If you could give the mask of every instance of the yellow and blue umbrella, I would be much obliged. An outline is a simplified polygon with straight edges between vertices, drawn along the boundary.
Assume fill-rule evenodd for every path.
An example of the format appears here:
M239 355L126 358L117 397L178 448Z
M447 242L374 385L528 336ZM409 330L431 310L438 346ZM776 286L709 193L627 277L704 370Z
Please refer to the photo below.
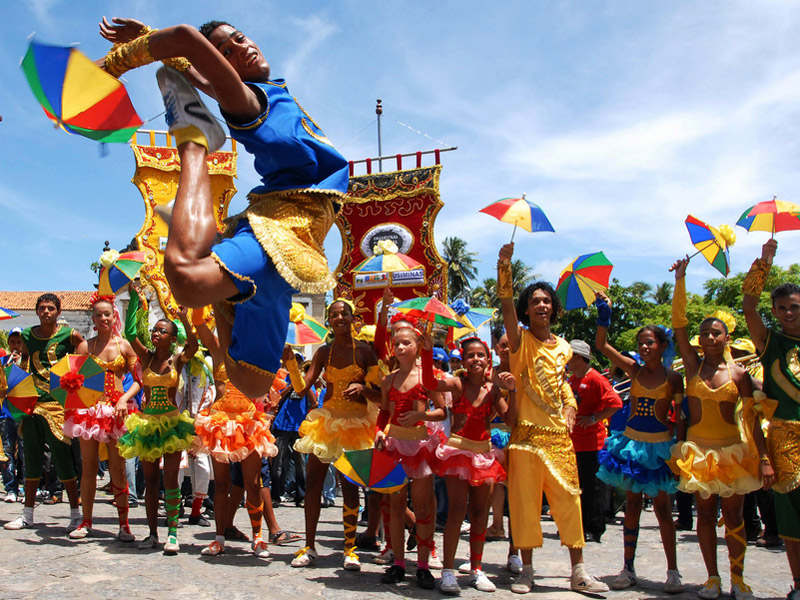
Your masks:
M2 370L2 374L5 378L7 383L7 390L5 398L5 405L15 422L18 422L25 417L31 415L38 400L38 393L34 384L31 374L27 372L15 364L12 363Z
M602 252L580 255L570 263L561 273L556 289L556 293L563 303L565 310L587 307L595 301L595 291L606 291L613 266Z
M99 278L98 293L101 295L116 295L126 288L129 283L135 279L145 261L145 253L140 251L132 251L120 254L113 259L107 266L103 266L100 272ZM101 256L101 265L103 260Z
M399 490L409 481L400 463L381 451L374 448L370 449L347 451L334 463L334 467L341 472L344 477L356 485L375 491L388 494Z
M774 198L769 201L761 202L749 208L743 212L736 224L749 231L763 231L770 232L773 238L776 232L791 230L800 230L800 205Z
M304 306L298 303L292 303L289 320L286 344L293 346L301 346L311 344L323 343L328 332L325 326L306 314Z
M33 93L50 120L65 131L83 136L101 142L116 142L127 143L142 122L136 112L122 83L99 67L75 48L42 44L34 41L30 45L21 65Z
M702 254L710 264L726 277L730 270L730 257L729 246L736 240L734 235L733 240L729 243L719 230L688 214L685 223L693 245L697 248L698 252L689 257L690 259L698 254ZM730 232L730 226L725 226Z
M511 240L513 242L515 231L518 226L530 232L555 231L542 209L537 205L527 200L524 193L521 198L503 198L478 211L494 217L503 222L514 224Z
M12 319L20 316L19 314L11 310L6 308L0 307L0 320Z
M104 394L105 371L90 355L82 355L68 354L52 366L50 374L50 395L60 403L66 409L78 409L92 407Z

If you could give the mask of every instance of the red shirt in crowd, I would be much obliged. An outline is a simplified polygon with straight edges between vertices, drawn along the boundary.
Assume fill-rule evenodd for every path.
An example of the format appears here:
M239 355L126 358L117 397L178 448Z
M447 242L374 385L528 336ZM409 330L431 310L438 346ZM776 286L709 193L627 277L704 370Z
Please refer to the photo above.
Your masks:
M590 368L584 376L580 377L574 375L569 379L569 383L575 396L578 406L575 425L572 430L571 437L576 452L598 451L602 448L607 435L605 422L597 422L586 427L581 427L577 424L581 417L593 415L609 407L622 408L622 401L620 397L613 389L611 383L594 368Z

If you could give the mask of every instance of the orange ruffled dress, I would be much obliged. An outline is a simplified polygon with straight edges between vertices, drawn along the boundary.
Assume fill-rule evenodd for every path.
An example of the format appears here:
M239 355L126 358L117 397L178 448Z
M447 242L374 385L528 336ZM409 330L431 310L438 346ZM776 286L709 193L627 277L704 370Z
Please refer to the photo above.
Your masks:
M701 400L701 415L699 421L688 428L686 441L675 444L672 448L669 464L674 473L679 476L678 489L688 493L699 493L704 500L713 494L728 497L737 494L745 494L763 487L758 478L759 459L754 445L747 436L746 428L738 424L729 423L722 416L720 405L724 403L736 404L739 400L739 389L730 377L730 366L728 366L729 380L718 388L711 388L696 374L687 383L686 395ZM751 406L744 410L752 410Z
M225 395L214 403L211 407L200 412L195 418L195 431L197 435L191 449L197 453L209 453L217 462L240 462L255 451L262 458L276 456L278 451L275 445L275 439L270 431L270 424L265 413L257 409L254 402L229 383L227 383Z
M366 402L353 402L344 398L343 392L351 382L364 380L364 371L355 361L355 345L352 363L343 368L337 368L327 364L324 377L331 392L323 407L310 411L299 429L300 439L294 444L294 449L302 453L315 455L322 463L334 463L346 450L370 449L374 444L377 409L374 404Z

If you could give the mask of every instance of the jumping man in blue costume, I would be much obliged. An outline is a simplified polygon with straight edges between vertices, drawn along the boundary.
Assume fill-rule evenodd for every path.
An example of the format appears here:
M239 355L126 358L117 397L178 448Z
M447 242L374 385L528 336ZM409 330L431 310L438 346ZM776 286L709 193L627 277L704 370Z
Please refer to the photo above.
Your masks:
M214 304L221 344L228 347L224 361L232 383L247 396L256 397L267 393L278 367L286 335L292 294L297 290L310 293L327 291L335 285L321 245L333 222L336 203L347 192L348 162L334 149L320 128L289 93L283 80L270 80L270 66L255 44L229 23L211 21L198 30L186 24L154 31L133 19L102 20L101 35L115 44L104 60L106 71L117 77L130 69L161 59L168 66L158 71L158 80L167 110L167 121L178 148L181 170L165 258L165 273L177 302L193 308ZM206 156L223 145L226 136L202 102L194 86L216 99L233 137L252 154L263 184L249 192L249 208L237 216L221 242L215 243L217 232Z

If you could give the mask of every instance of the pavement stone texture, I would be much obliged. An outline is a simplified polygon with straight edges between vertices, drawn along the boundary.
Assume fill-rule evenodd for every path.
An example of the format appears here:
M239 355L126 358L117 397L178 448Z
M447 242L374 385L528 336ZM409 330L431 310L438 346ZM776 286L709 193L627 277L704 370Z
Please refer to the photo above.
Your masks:
M116 540L116 511L105 494L98 493L93 536L77 542L66 538L69 510L67 503L36 507L34 528L16 531L0 530L0 598L8 600L24 598L145 600L168 598L174 600L293 598L355 599L442 598L441 592L417 589L412 560L404 583L392 586L379 583L383 567L373 563L374 553L360 551L362 572L350 572L342 569L341 499L337 498L337 507L322 509L318 538L319 560L315 566L303 569L292 568L289 563L303 542L269 548L273 556L262 560L251 555L249 542L227 542L225 555L204 558L199 551L213 540L214 529L188 525L185 518L179 531L180 554L166 557L161 550L137 550L137 544L124 544ZM559 545L554 522L543 519L545 546L534 552L535 588L528 596L513 594L509 589L514 577L505 570L507 541L488 542L483 561L485 571L498 588L492 595L468 587L467 575L458 575L462 598L578 598L582 596L620 600L639 598L697 598L696 591L707 577L694 532L678 532L678 562L687 591L673 596L663 592L666 566L654 513L644 511L636 561L638 585L627 590L593 594L577 594L569 590L569 560L567 550ZM751 585L756 598L785 598L792 581L783 549L765 549L749 545L745 563L745 580ZM620 521L609 525L601 543L590 543L584 551L587 570L609 584L622 567L622 529ZM275 509L279 524L287 530L303 533L303 509L290 504ZM724 598L729 598L728 558L720 528L718 554ZM130 525L138 540L147 534L144 506L131 509ZM19 516L23 504L0 503L0 524ZM250 532L246 511L238 510L235 524L243 531ZM456 565L467 558L468 536L462 535ZM441 548L441 532L436 532L437 547ZM166 528L160 528L162 543L166 538Z

